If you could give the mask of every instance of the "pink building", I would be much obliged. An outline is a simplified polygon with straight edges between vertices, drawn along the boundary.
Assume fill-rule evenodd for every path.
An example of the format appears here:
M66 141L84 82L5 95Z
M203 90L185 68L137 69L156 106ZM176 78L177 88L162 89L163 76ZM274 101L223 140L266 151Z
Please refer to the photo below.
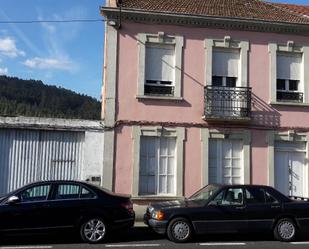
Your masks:
M309 167L308 162L309 118L309 17L300 11L309 7L272 4L257 0L237 0L233 1L219 0L125 0L117 2L110 0L100 11L106 18L106 36L103 99L103 114L106 126L105 138L103 184L117 192L130 194L138 205L154 200L175 199L190 195L207 183L224 183L228 184L247 183L272 185L287 195L309 196Z

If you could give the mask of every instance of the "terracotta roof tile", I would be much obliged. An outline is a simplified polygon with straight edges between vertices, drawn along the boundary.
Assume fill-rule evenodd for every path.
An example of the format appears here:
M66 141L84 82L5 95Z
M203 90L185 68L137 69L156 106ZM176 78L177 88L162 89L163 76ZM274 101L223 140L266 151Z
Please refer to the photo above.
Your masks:
M308 17L309 17L309 6L297 5L293 4L279 3L273 3L273 5L275 5L281 8L285 8L284 9L292 11L299 14L304 15Z
M133 9L147 11L163 12L177 14L186 14L206 16L226 17L230 18L251 19L275 22L282 22L302 24L309 24L309 18L299 14L297 11L292 11L289 9L281 7L278 5L262 1L263 0L122 0L122 7L126 9ZM309 6L301 6L305 9L309 9Z

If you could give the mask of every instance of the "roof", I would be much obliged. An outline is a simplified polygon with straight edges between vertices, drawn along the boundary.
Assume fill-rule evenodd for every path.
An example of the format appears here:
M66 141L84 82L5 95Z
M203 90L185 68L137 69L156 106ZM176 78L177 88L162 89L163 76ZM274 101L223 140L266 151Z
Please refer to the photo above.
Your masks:
M304 16L309 17L309 6L299 5L292 4L280 3L273 3L273 5L293 12Z
M282 5L275 4L259 0L122 0L122 9L135 10L150 12L161 12L165 13L178 14L202 16L209 16L229 18L244 19L265 21L281 23L309 24L309 18L300 14L309 10L309 6Z

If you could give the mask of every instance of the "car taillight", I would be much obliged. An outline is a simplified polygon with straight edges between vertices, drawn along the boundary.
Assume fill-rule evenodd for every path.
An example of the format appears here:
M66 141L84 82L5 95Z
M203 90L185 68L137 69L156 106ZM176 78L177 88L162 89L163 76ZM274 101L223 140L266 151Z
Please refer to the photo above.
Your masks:
M122 203L121 202L121 206L127 210L131 213L133 213L133 203L130 199L129 201Z

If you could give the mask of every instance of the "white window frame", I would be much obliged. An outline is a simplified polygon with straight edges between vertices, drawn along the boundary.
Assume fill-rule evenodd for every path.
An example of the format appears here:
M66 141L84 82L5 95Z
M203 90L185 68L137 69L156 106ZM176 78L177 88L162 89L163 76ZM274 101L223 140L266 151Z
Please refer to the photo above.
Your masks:
M240 40L232 40L230 36L226 36L222 39L205 39L204 45L205 51L205 86L212 86L212 78L213 74L212 70L213 58L213 48L237 49L241 50L240 51L240 59L239 74L237 78L237 83L236 87L248 87L248 59L249 45L250 47L249 41L244 40L238 41Z
M181 84L182 80L182 64L183 48L184 40L183 36L175 35L167 35L163 32L158 32L158 34L153 34L139 33L137 36L137 40L139 47L139 55L138 78L138 89L137 93L136 98L141 99L161 99L178 100L182 100L182 88ZM147 43L159 46L166 45L171 45L175 46L175 70L174 81L172 85L174 86L174 96L153 96L144 94L144 88L146 81L145 77L146 67L145 63L146 61L146 51Z
M250 160L251 152L250 154L251 140L251 133L248 129L243 131L226 129L227 130L219 130L204 128L202 128L201 131L202 155L202 173L201 171L202 177L202 186L209 184L209 139L223 139L227 138L232 139L241 139L243 142L243 176L244 184L251 184L251 167Z
M278 44L272 42L268 44L268 48L270 64L269 72L270 72L269 78L270 80L269 87L270 85L270 96L269 103L276 105L288 105L309 106L309 86L305 82L309 80L309 70L305 69L309 67L309 46L301 45L295 45L293 41L288 41L287 44ZM303 92L303 101L302 103L283 101L278 102L277 99L277 54L280 52L291 53L295 54L296 53L302 54L301 78L298 87L298 92Z
M133 126L132 133L133 144L134 144L133 154L132 189L132 197L136 199L146 199L165 198L163 197L169 198L173 197L180 198L184 196L183 189L184 191L183 182L184 174L183 163L183 157L185 134L185 128L181 127L173 128L165 128L161 126L153 126L149 127L143 126ZM139 195L139 182L140 160L140 145L142 136L161 137L176 137L175 160L175 180L176 182L175 187L175 195Z

